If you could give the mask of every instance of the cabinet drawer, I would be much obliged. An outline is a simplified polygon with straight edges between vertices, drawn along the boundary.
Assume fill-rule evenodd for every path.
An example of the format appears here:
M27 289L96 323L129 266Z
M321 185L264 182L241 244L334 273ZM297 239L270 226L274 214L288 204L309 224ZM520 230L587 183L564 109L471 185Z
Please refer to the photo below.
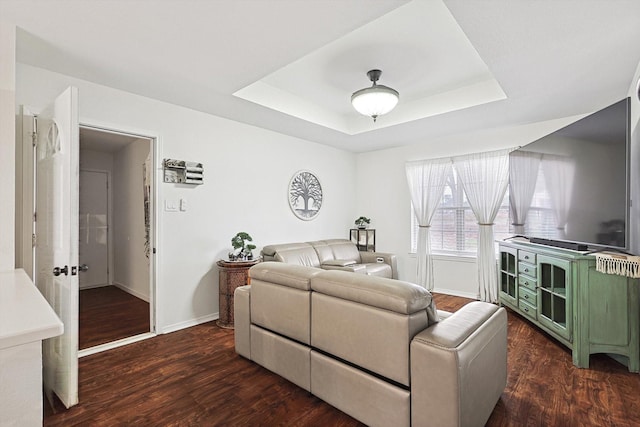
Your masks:
M523 261L529 263L536 264L536 254L534 253L522 250L518 250L518 257L519 261Z
M518 282L519 286L524 287L531 290L535 292L536 291L537 283L536 279L527 276L521 275L518 278Z
M532 305L534 307L536 307L537 303L537 294L536 292L525 287L521 286L519 289L519 297L520 299L525 301Z
M526 302L522 300L519 300L519 304L518 305L521 312L521 313L530 318L534 320L536 320L536 308L532 306Z
M537 266L534 264L530 264L527 262L519 262L518 266L518 270L520 274L524 274L531 277L536 277L536 272Z

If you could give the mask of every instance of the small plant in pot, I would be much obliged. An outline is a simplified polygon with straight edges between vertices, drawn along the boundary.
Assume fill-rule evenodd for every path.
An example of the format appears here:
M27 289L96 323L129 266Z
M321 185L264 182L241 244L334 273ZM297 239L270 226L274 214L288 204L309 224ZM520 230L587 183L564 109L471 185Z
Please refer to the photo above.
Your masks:
M238 232L231 240L232 245L235 251L229 254L229 259L233 261L248 260L253 260L253 255L252 250L256 248L256 245L247 242L253 241L252 237L248 233L244 232Z
M371 220L368 218L364 216L361 216L355 220L355 225L360 229L364 229L369 225Z

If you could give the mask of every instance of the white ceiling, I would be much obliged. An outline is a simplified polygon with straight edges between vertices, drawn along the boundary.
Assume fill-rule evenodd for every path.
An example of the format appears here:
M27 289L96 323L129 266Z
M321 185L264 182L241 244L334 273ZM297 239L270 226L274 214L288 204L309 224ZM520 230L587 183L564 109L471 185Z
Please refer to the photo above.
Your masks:
M412 1L289 64L235 93L240 97L314 123L352 135L507 98L498 83L443 3L439 1ZM350 96L353 91L372 85L365 73L374 68L384 70L380 82L400 91L401 101L392 114L382 117L374 124L372 119L356 113L350 103Z
M18 61L73 76L104 85L355 152L433 141L440 136L482 129L522 124L592 112L627 96L640 56L640 0L492 0L480 1L456 0L211 0L0 0L0 18L18 24ZM396 109L375 123L349 108L350 93L369 85L366 72L374 67L384 70L380 83L398 89L402 100ZM267 101L278 104L280 111L233 95L253 85L267 87ZM487 95L487 88L496 91L483 100L471 99L479 93Z

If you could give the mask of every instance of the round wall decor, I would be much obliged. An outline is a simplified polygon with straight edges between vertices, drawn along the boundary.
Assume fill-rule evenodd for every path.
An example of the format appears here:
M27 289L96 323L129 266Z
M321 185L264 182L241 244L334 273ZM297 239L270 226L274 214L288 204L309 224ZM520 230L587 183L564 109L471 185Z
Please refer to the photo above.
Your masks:
M295 173L290 181L288 189L288 199L290 207L295 216L302 220L313 220L319 213L323 199L323 193L321 185L317 177L313 173L303 170Z

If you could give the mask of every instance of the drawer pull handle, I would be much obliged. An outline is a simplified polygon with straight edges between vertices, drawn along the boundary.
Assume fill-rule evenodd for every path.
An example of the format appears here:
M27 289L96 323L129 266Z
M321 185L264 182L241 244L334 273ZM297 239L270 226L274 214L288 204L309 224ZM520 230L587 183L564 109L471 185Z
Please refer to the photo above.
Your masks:
M525 254L524 259L528 260L530 258L528 257L530 256L526 255Z
M529 309L525 307L524 310L525 312L529 312Z
M527 268L526 267L524 271L527 272L530 270Z
M525 299L529 299L529 296L527 295L524 296Z

